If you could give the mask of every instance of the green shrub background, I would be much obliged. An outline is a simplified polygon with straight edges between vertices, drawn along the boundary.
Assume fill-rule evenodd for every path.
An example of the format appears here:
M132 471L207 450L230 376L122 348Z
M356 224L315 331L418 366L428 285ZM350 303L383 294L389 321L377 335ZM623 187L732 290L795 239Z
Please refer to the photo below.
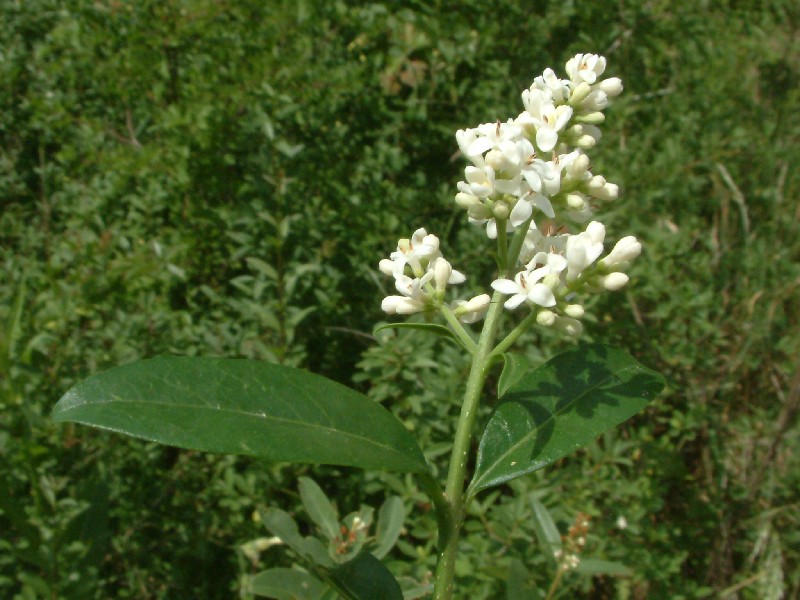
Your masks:
M372 338L388 282L376 275L377 261L420 225L440 235L445 252L476 292L487 289L492 272L478 231L451 202L465 163L456 153L454 130L520 113L519 92L548 65L558 69L576 52L601 52L627 88L611 109L593 165L624 191L602 214L612 240L633 233L645 243L627 290L596 301L583 338L622 346L668 378L668 389L647 412L554 468L485 494L473 505L458 566L459 598L505 598L509 568L526 567L530 588L546 589L551 574L535 541L527 494L534 493L551 509L563 532L581 510L593 517L585 556L617 561L630 567L630 577L569 576L562 587L563 598L800 598L800 469L798 456L800 268L800 8L795 2L675 1L412 2L4 0L0 1L0 598L245 598L244 576L290 561L279 547L250 559L236 548L266 533L251 515L267 504L298 512L297 476L311 473L345 513L364 503L378 506L390 489L407 503L406 529L388 564L394 572L425 581L434 563L434 520L424 496L410 478L340 469L283 465L180 451L75 426L54 426L47 417L54 402L76 381L98 370L163 353L257 358L307 368L363 390L397 414L418 435L432 462L443 468L467 364L455 350L419 335ZM569 343L538 331L520 344L533 361L542 361Z

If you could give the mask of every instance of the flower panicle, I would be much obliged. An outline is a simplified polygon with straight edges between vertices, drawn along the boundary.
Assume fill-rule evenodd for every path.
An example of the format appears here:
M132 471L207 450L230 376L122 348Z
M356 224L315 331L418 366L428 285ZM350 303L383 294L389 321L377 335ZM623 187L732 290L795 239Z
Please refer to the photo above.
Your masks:
M396 251L391 253L389 259L380 260L379 271L394 278L395 287L399 295L388 295L382 302L382 310L387 313L407 315L422 313L429 318L436 314L444 304L444 298L447 286L463 283L466 279L464 274L452 268L451 264L440 253L438 237L429 233L423 228L419 228L407 239L400 239ZM481 319L488 308L490 298L484 294L466 301L456 300L451 307L457 317L464 323L472 323Z
M593 171L587 152L602 138L601 128L609 101L623 91L622 81L615 77L605 78L606 58L595 54L577 54L566 62L564 79L552 69L545 69L521 95L524 110L516 117L458 130L455 137L462 155L468 160L463 180L458 182L455 204L466 212L470 222L485 226L487 237L505 244L506 234L527 226L516 266L498 263L505 271L490 286L505 297L502 305L511 311L525 305L540 326L551 327L572 335L580 334L584 309L580 300L584 294L620 290L630 281L626 271L641 251L641 244L632 236L623 237L604 257L606 227L591 216L599 204L617 199L620 187ZM462 283L466 278L441 256L438 238L419 228L409 239L400 240L396 251L380 263L380 271L394 278L398 294L387 297L381 306L389 314L424 313L428 318L443 308L446 285ZM455 300L448 308L463 323L474 323L483 317L489 305L489 295L483 293L469 300ZM576 234L569 231L582 223Z

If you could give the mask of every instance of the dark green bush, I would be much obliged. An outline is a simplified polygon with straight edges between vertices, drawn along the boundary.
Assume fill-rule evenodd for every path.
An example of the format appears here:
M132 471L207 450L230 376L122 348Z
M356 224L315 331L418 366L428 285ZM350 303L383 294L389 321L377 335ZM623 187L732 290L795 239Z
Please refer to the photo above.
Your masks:
M0 35L0 439L0 596L12 598L230 598L243 574L288 561L275 549L253 562L237 557L236 546L265 533L251 516L264 503L297 511L296 477L309 470L176 451L81 428L51 426L46 416L56 399L75 381L99 369L162 353L243 356L305 367L364 389L404 419L437 465L452 434L464 365L457 353L433 340L402 336L372 339L385 282L374 275L377 261L420 225L436 233L476 291L488 285L491 265L474 247L475 232L451 207L463 163L455 153L454 130L519 112L519 93L546 65L558 68L577 51L603 52L627 89L611 111L596 167L624 189L606 220L611 238L634 233L646 246L627 292L595 304L586 337L625 347L669 378L670 389L651 411L558 467L478 498L467 533L458 575L463 597L502 598L509 568L542 591L551 575L534 540L531 494L551 509L563 533L579 511L593 516L586 557L622 562L632 571L627 577L574 575L563 586L563 597L624 598L796 598L800 588L797 443L800 253L797 206L800 123L800 13L793 2L647 3L499 2L367 3L156 1L3 1ZM407 529L390 564L394 571L423 581L434 562L431 509L412 481L389 475L320 469L313 473L346 513L364 502L378 507L389 490L403 498L408 508ZM542 333L524 339L531 362L541 362L564 343Z

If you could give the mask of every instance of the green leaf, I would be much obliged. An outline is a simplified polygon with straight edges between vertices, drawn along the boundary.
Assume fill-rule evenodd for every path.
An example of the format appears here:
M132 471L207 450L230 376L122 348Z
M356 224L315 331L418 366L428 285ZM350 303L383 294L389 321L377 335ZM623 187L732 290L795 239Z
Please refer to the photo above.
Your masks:
M518 559L511 559L509 565L509 573L506 585L506 600L529 600L532 596L532 590L527 587L527 581L529 577L529 573L523 563Z
M277 271L273 266L261 259L256 257L246 257L245 260L249 267L265 275L272 280L277 280L279 277Z
M303 546L303 537L300 535L297 524L289 514L282 510L274 508L270 508L265 510L259 510L259 516L263 524L271 534L277 537L288 546L297 552L302 552Z
M278 600L317 600L323 595L327 588L326 584L320 581L311 574L294 569L280 568L273 568L255 575L249 582L249 592L259 596L264 596Z
M396 543L403 525L405 517L405 510L402 500L396 496L390 496L383 504L379 510L376 531L376 545L372 552L379 559L384 557Z
M388 329L400 329L417 330L422 331L443 337L455 342L461 346L462 345L460 341L451 330L444 326L438 324L428 323L416 323L402 322L400 323L389 323L378 326L373 330L373 335Z
M537 369L528 373L510 387L488 422L479 445L475 475L469 490L469 496L479 491L540 469L573 452L607 430L623 422L638 412L662 390L664 384L661 376L640 364L624 351L598 344L586 344L561 354Z
M504 366L498 381L498 396L504 396L508 389L520 380L530 369L530 363L525 357L512 353L503 353Z
M309 516L329 540L335 540L340 534L340 526L337 512L333 505L320 487L312 480L306 477L300 477L298 486L303 504Z
M277 508L271 508L258 511L261 521L270 533L278 538L302 558L311 563L325 567L332 566L333 562L329 555L323 543L315 537L308 537L304 538L300 535L297 524L289 514Z
M349 600L403 600L403 594L399 584L389 570L370 552L364 551L351 560L333 569L327 571L331 583L335 585L338 591Z
M178 447L211 452L259 456L272 461L332 464L370 469L409 472L428 472L428 467L416 441L390 412L357 392L318 375L284 366L246 360L186 357L161 357L115 368L93 376L76 385L61 398L53 410L53 420L78 422Z
M533 496L530 496L530 502L534 513L533 528L538 542L549 562L556 563L554 552L562 549L562 542L560 534L555 523L546 507Z
M581 559L576 568L576 571L586 575L607 575L627 577L633 574L632 570L620 563L597 559Z

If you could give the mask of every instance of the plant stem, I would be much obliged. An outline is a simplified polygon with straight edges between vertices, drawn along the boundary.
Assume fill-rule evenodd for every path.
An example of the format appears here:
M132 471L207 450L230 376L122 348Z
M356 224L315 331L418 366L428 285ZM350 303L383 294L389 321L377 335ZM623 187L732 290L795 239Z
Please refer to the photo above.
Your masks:
M441 304L440 311L450 326L452 331L458 338L462 344L470 353L474 355L477 349L477 345L458 320L451 309L446 304Z
M471 439L482 389L491 364L489 357L492 347L502 309L502 294L495 291L473 359L461 412L456 432L445 492L451 517L448 531L444 534L440 530L440 540L445 540L441 548L435 576L434 600L450 600L453 596L455 562L461 525L463 520L465 506L463 490Z
M497 227L498 255L498 265L501 273L506 271L508 267L508 248L506 226L506 220L497 219L496 223Z
M503 308L503 294L497 290L493 295L473 358L452 450L445 492L445 496L449 506L449 518L446 531L439 530L440 552L435 575L433 600L452 600L454 589L455 563L458 547L459 535L467 504L464 492L466 470L472 436L483 387L489 371L494 363L493 348ZM506 277L510 268L515 267L531 218L516 231L509 247L505 235L498 237L499 255L503 257L500 267L500 274Z
M552 600L557 589L560 583L562 577L564 573L564 568L559 567L557 571L556 575L549 589L545 600Z
M494 349L491 354L492 357L499 357L512 346L515 341L535 322L538 312L532 312L511 331Z

